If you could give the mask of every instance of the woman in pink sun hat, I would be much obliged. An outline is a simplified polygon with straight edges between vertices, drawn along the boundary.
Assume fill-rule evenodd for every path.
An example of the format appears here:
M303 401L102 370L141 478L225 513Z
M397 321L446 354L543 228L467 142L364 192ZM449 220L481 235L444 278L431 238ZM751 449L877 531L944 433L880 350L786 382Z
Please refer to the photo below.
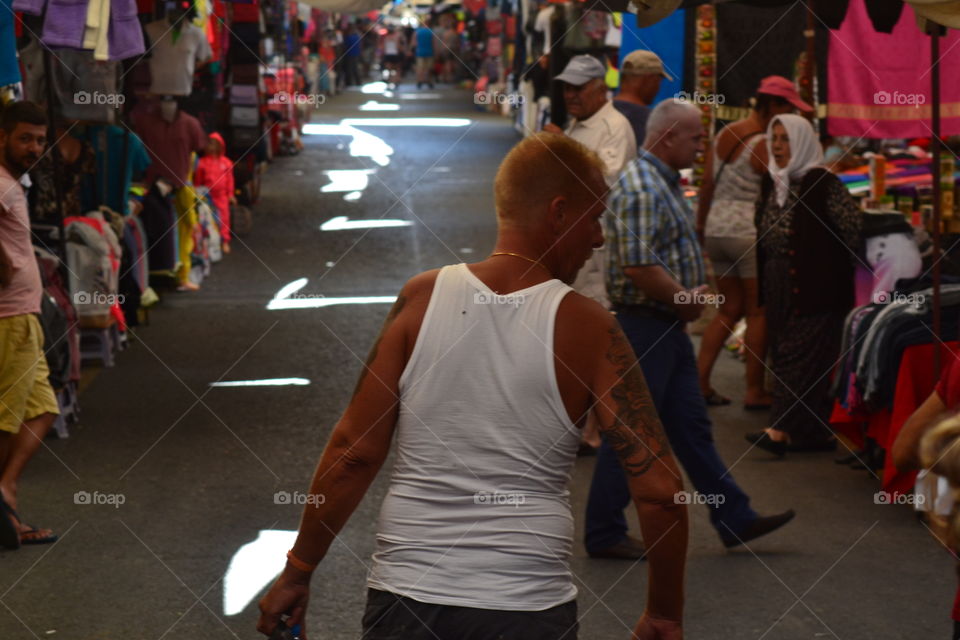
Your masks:
M712 369L725 341L741 318L746 318L747 328L744 339L746 348L746 391L743 404L747 410L764 410L770 408L771 398L764 385L765 374L766 330L764 313L758 304L755 211L755 204L760 194L761 178L767 172L768 157L765 132L772 118L796 110L811 112L813 108L801 99L793 83L783 76L769 76L760 81L754 106L748 117L729 124L717 134L701 191L698 209L697 230L716 273L718 288L723 300L718 312L704 332L698 356L698 366L701 390L709 406L728 405L730 401L711 386Z

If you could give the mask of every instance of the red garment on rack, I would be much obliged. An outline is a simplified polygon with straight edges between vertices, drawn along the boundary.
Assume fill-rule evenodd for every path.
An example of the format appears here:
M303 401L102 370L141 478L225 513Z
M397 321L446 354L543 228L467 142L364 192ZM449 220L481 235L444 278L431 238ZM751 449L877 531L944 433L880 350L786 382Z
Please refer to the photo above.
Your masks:
M830 421L831 427L837 432L847 437L859 445L864 444L860 428L865 421L868 425L866 435L874 439L886 452L882 485L883 490L891 494L912 492L917 472L898 472L892 462L891 453L892 446L908 418L932 393L938 381L938 377L933 370L934 348L941 349L941 367L954 357L951 353L960 352L960 341L946 343L946 347L932 344L913 345L905 349L899 366L892 410L887 410L867 415L852 415L836 403Z

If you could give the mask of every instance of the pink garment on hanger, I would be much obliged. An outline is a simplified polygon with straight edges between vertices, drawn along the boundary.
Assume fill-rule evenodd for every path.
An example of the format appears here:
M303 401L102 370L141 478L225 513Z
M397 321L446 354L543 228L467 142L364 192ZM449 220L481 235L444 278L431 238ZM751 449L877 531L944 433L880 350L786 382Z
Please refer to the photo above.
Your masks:
M904 10L891 35L876 32L868 16L864 0L851 0L846 17L840 29L830 32L828 61L828 130L831 135L877 138L929 137L932 133L930 38L917 27L913 10ZM942 136L960 134L960 83L955 81L955 70L960 68L960 32L950 31L940 41Z

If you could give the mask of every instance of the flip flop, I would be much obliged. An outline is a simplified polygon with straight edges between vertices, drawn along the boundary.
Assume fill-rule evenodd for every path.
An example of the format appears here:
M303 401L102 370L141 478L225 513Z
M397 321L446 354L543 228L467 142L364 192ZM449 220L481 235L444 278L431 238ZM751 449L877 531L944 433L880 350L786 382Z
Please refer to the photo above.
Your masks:
M708 406L725 406L731 404L731 399L721 395L712 389L709 393L704 395L704 400Z
M20 547L20 537L14 524L10 517L14 512L5 501L0 496L0 546L15 550Z
M51 530L45 529L40 529L32 525L25 525L29 529L20 532L19 537L21 545L34 545L49 544L58 541L58 535L54 534Z

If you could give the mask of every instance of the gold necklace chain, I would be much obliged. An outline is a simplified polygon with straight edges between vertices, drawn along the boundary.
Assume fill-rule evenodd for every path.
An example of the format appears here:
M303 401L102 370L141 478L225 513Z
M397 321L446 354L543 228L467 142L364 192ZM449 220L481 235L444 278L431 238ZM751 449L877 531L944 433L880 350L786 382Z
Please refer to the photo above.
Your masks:
M511 256L523 259L535 265L540 267L546 271L552 278L552 273L545 265L538 261L517 253L503 251L505 252L496 252L492 253L489 257L502 256Z
M499 256L511 256L520 258L537 265L544 266L538 261L530 258L517 253L509 252L497 252L490 254L490 257Z

